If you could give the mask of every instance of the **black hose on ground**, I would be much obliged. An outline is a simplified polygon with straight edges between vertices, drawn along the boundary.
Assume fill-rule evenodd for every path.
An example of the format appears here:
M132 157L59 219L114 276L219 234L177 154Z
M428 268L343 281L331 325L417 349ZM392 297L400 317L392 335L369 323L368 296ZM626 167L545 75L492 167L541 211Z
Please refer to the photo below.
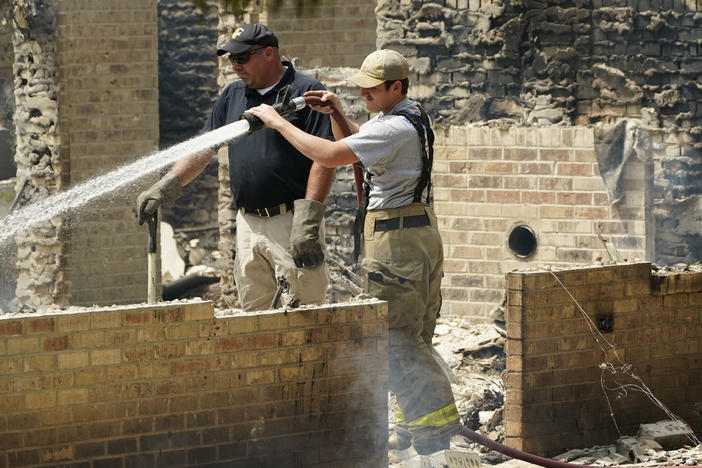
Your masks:
M163 285L162 296L164 301L179 299L189 290L193 289L200 286L212 284L218 282L221 278L214 276L204 276L196 274L185 276Z
M574 464L559 461L530 454L524 452L507 446L492 440L469 429L464 427L460 434L471 441L478 443L492 450L503 454L512 458L520 460L547 468L603 468L594 466ZM702 468L700 465L688 466L666 466L666 468ZM625 466L628 468L645 468L628 465Z

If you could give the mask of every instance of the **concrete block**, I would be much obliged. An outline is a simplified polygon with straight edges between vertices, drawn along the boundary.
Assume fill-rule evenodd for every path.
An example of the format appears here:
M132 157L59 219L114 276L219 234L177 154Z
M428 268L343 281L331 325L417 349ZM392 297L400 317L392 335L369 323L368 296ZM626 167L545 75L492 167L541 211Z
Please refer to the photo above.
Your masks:
M660 445L664 450L673 450L678 449L691 442L690 436L693 434L691 428L681 421L666 420L655 423L641 425L637 434L637 439L641 440L646 439L654 441Z

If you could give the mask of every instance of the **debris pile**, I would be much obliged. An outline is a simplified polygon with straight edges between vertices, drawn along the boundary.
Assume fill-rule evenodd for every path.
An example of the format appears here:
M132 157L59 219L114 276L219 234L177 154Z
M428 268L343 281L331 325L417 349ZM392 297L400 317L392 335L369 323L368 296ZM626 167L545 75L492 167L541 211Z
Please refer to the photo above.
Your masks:
M506 367L504 348L506 335L501 307L497 307L491 315L494 323L471 325L462 317L441 317L438 321L434 337L434 344L437 354L443 361L450 378L459 413L466 427L499 442L504 443L503 407L505 390L502 381L502 372ZM641 425L636 436L623 436L612 444L570 450L552 459L575 464L607 467L634 464L638 466L679 466L702 465L702 447L688 426L679 421L660 421L655 423ZM475 466L479 463L504 468L536 467L529 463L507 457L468 440L459 435L452 438L450 450L424 456L418 455L411 446L407 451L389 451L389 468L451 468ZM396 406L391 394L389 404L389 426L394 426L394 410ZM466 460L470 455L480 457L472 462Z
M702 445L698 441L687 425L679 421L666 420L648 424L641 424L637 436L623 436L612 445L598 446L587 449L573 449L554 457L555 460L584 465L609 466L624 465L634 463L641 466L685 466L702 464Z

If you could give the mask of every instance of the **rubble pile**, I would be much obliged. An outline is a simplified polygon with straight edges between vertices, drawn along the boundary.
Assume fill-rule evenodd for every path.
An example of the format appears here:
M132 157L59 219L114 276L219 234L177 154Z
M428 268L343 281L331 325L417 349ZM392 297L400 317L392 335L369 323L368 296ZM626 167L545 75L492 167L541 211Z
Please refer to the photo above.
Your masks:
M504 426L503 422L504 390L501 376L506 367L504 348L506 336L501 308L497 307L492 316L494 323L471 325L462 317L441 317L438 321L434 337L435 350L445 363L445 368L449 373L458 409L465 426L500 443L504 443ZM607 467L624 465L649 466L681 466L702 465L702 446L684 423L677 421L662 421L641 425L636 436L623 436L609 445L573 449L551 458L558 461L575 464ZM459 435L451 440L451 450L436 453L429 456L420 456L411 448L405 451L389 451L389 468L453 468L473 466L469 461L455 462L458 455L478 454L481 464L505 468L520 468L538 466L520 460L512 459L466 439ZM390 401L389 425L394 426L394 402L391 395ZM692 266L684 265L685 271L698 271L702 265Z
M686 466L702 464L702 445L691 446L692 441L681 432L671 436L663 435L656 436L646 431L645 427L671 425L671 421L663 421L658 423L641 425L637 436L623 436L612 445L598 446L582 449L573 449L552 458L556 460L575 464L601 466L613 466L633 464L640 466Z

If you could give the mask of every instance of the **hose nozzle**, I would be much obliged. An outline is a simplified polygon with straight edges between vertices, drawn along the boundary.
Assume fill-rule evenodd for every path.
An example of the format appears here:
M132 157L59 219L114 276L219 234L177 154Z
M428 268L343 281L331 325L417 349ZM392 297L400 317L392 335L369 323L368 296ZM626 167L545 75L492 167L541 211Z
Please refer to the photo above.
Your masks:
M292 99L291 96L293 89L291 85L287 85L280 89L277 95L275 104L272 106L282 117L286 116L307 106L305 100L302 96ZM249 128L248 133L250 134L264 126L263 122L257 117L245 111L240 118L247 120L249 124Z

